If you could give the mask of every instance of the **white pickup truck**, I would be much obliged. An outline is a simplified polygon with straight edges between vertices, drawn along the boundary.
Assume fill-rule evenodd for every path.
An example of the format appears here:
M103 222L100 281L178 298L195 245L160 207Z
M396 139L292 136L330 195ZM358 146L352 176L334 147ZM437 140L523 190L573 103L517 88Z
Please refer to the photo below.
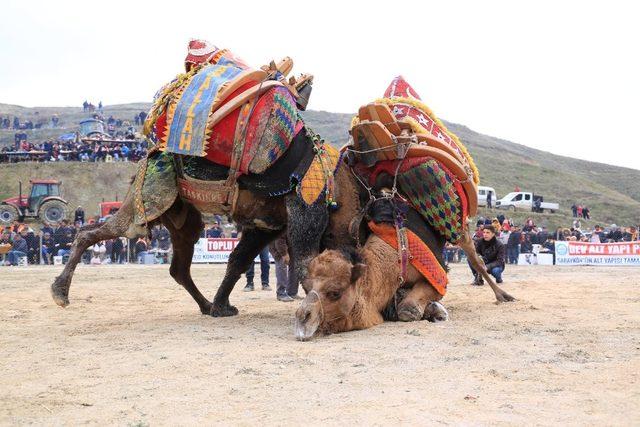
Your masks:
M522 210L537 212L544 212L545 210L552 213L559 210L559 204L555 203L544 202L543 197L529 192L511 192L506 195L500 200L496 201L495 206L497 209Z

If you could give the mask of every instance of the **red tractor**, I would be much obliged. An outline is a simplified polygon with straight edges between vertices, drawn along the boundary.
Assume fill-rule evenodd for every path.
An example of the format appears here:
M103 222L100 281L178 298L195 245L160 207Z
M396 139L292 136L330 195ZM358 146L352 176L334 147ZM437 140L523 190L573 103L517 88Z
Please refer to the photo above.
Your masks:
M67 218L67 208L68 202L63 199L60 194L60 189L61 181L51 180L29 180L32 186L30 194L28 197L22 194L22 182L19 183L19 196L6 199L0 202L0 224L8 225L16 221L22 221L26 218L38 218L42 221L47 223L56 224Z

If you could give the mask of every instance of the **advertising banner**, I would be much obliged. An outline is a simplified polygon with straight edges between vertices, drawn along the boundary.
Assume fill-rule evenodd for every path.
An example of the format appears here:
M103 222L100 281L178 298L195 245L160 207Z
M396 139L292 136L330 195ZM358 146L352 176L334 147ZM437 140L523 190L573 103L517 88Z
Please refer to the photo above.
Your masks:
M640 266L640 242L600 243L555 241L556 265L605 265L619 266L623 265L632 266Z
M240 239L234 238L200 238L194 246L194 253L192 259L192 263L227 263L232 250L238 245ZM255 262L259 262L259 257L256 257ZM270 254L270 262L274 261Z

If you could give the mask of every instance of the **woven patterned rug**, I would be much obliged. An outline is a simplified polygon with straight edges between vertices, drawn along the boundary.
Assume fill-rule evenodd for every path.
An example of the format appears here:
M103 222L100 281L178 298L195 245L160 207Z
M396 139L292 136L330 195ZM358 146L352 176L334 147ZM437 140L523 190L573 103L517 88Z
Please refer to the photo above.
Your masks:
M448 281L447 273L441 265L429 247L416 235L411 230L405 229L409 245L409 252L411 256L410 262L436 290L443 297L446 293ZM395 249L398 250L398 242L396 230L393 225L385 223L377 224L371 220L368 224L371 231Z
M169 208L173 203L178 195L178 190L176 182L176 175L172 158L172 154L167 152L156 151L150 153L146 159L141 160L138 164L138 170L132 186L132 191L134 191L134 222L138 225L143 225L157 218Z

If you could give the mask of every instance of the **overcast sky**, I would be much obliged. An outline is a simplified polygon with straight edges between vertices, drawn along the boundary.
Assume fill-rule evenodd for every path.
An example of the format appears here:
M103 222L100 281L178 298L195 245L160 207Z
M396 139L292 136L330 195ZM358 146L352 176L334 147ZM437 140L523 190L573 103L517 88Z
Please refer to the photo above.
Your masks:
M315 2L273 1L157 1L153 2L117 1L92 2L8 0L1 6L0 45L0 102L29 106L78 106L85 99L106 104L150 101L157 88L183 70L183 60L189 38L205 38L220 47L229 48L255 67L287 55L295 59L294 73L307 72L316 75L309 109L349 112L381 95L393 76L402 74L440 118L470 126L474 130L558 154L640 169L640 137L636 128L640 115L640 10L630 1L531 2L457 1L440 2L416 1L319 1Z

